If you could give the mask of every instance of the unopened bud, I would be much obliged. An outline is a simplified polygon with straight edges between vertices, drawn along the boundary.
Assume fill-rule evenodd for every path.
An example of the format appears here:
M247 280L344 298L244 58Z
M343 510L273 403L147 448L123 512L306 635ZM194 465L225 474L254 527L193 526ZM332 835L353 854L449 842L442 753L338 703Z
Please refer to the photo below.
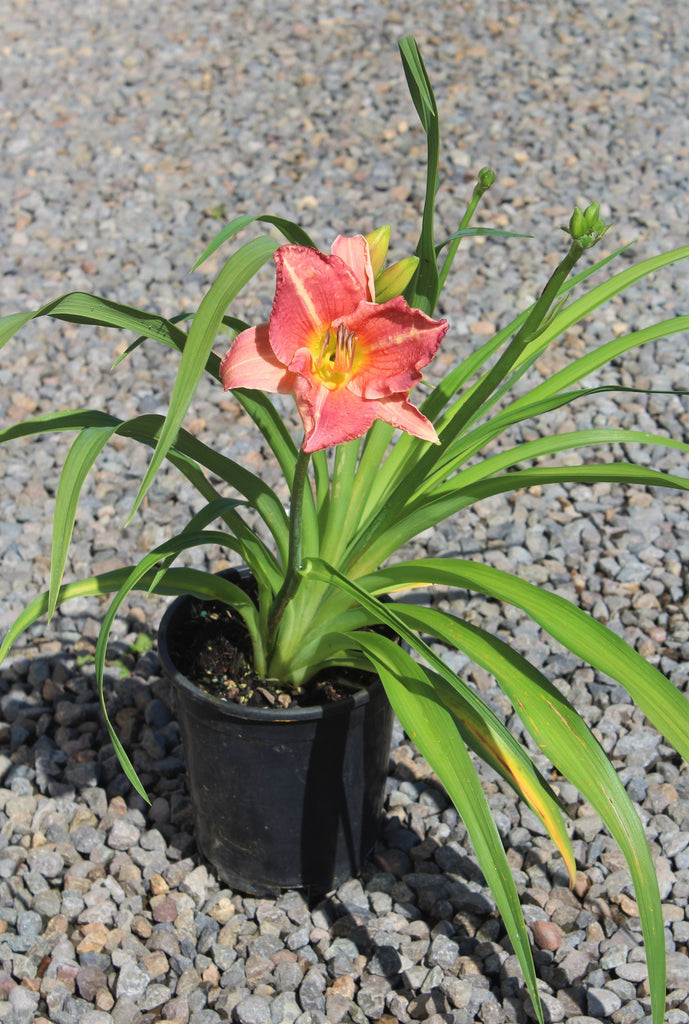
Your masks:
M376 279L375 285L376 289L376 303L385 302L402 294L412 279L419 263L418 257L412 256L402 260L385 269Z
M573 239L580 239L586 232L586 228L585 215L577 205L575 207L570 219L568 229L569 233Z
M484 190L490 188L494 183L496 179L496 173L491 167L482 167L478 173L478 183Z
M369 246L371 262L374 278L377 278L383 267L388 250L391 232L391 225L384 225L365 236L367 242Z
M588 206L584 212L584 218L586 230L589 231L595 228L599 220L600 206L599 202L593 202Z
M567 228L562 228L574 241L578 242L582 249L587 249L597 244L605 234L610 226L600 217L600 206L599 202L593 202L583 211L575 206Z

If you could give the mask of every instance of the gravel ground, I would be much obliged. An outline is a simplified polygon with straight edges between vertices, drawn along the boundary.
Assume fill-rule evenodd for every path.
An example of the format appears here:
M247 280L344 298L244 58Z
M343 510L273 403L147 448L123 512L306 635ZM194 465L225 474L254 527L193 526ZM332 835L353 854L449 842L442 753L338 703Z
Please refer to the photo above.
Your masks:
M3 0L1 312L30 309L67 290L87 290L169 315L194 309L220 263L216 257L191 277L186 272L225 216L268 211L298 219L325 248L336 234L393 222L393 256L405 255L415 242L423 184L423 142L404 84L395 44L404 33L416 33L438 94L443 133L441 230L455 228L480 165L495 166L499 177L481 212L483 223L534 233L534 239L464 243L441 308L452 324L439 369L465 354L527 304L562 248L561 225L575 202L598 200L615 225L600 251L637 239L621 264L686 242L689 47L682 0L649 1L367 3L208 2ZM178 730L150 639L161 603L134 598L114 630L108 689L113 716L154 801L147 809L122 778L99 717L89 660L103 609L94 601L72 602L50 625L32 628L0 673L0 1023L143 1022L274 1024L419 1020L495 1024L532 1018L518 968L458 817L426 764L399 733L392 754L382 838L364 873L312 907L296 892L274 900L250 899L223 889L196 852ZM566 594L605 622L685 690L689 673L688 498L681 494L601 485L556 488L485 501L410 549L470 555ZM591 809L565 781L557 785L570 811L579 875L574 893L540 824L488 770L481 773L525 904L548 1020L637 1022L650 1008L637 905L623 861ZM660 877L669 965L668 1024L689 1022L689 773L616 685L583 667L520 614L483 598L451 593L442 599L472 620L504 635L563 688L612 756L646 826ZM123 415L164 411L176 362L145 345L114 374L109 369L123 343L109 332L39 321L25 328L0 361L0 420L7 423L58 407L90 406ZM121 533L144 463L142 454L123 444L107 450L86 487L67 578L118 566L178 529L197 499L176 477L160 475L143 517ZM8 627L27 598L46 587L52 506L67 439L49 438L0 450L0 631ZM689 277L679 266L612 304L535 366L526 387L554 371L566 355L687 309ZM686 441L689 406L680 396L605 396L550 417L548 431L607 424L655 430ZM188 427L275 482L248 422L215 385L201 388ZM600 375L600 382L685 388L686 348L678 338L651 344ZM454 656L453 663L518 733L510 707L489 676ZM267 314L274 278L267 267L234 310L251 321ZM626 452L649 465L687 475L682 453ZM194 564L220 566L219 552L196 552Z

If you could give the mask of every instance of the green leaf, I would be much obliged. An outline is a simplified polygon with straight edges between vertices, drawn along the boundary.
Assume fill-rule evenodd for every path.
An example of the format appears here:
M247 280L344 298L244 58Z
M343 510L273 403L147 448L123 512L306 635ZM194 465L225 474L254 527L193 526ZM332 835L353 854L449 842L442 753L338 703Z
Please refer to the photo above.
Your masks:
M519 410L523 419L529 414L525 408L570 386L590 375L632 349L683 331L689 331L689 316L679 316L617 338L600 346L564 367L512 403L510 407L513 413Z
M174 443L205 366L219 326L229 305L245 285L273 254L277 245L265 237L248 242L229 259L202 301L191 328L185 345L167 413L152 460L149 465L134 503L130 520L136 512L167 452Z
M542 326L534 342L526 348L529 360L520 358L516 363L517 369L503 385L481 402L474 402L474 394L482 384L481 379L457 400L438 421L437 416L450 396L469 379L468 369L473 373L495 353L506 339L516 331L518 337L533 314L536 303L484 344L479 351L454 369L422 405L422 411L435 422L444 448L491 408L519 378L538 353L542 352L555 337L614 295L633 284L647 273L687 256L689 250L681 249L660 257L654 257L649 266L643 265L639 273L635 273L636 267L618 274L564 309ZM400 474L404 475L407 488L424 480L438 457L436 452L432 449L419 452L414 473L410 478L408 459L401 458L406 452L400 450L400 464L396 466L398 482ZM625 246L563 282L556 294L561 297L596 273L627 248ZM513 410L530 403L534 395L533 391L512 403ZM615 357L611 349L606 358L586 366L586 373ZM386 480L386 489L394 506L397 497ZM544 393L553 391L549 382L545 382L537 390ZM578 361L580 373L573 380L581 379L585 369L583 361ZM638 344L652 339L639 332ZM566 366L561 379L557 374L561 384L571 368ZM476 406L475 413L465 411L468 402L470 409ZM656 331L658 327L651 327L649 331Z
M460 678L448 668L438 655L404 624L404 608L394 604L383 604L362 588L320 559L306 559L303 572L304 576L318 579L340 588L348 594L381 623L387 625L434 668L438 678L434 683L436 692L453 715L464 741L481 757L509 782L543 821L561 851L573 881L575 867L571 847L560 816L558 804L549 786L537 771L525 751L494 714ZM375 585L375 577L368 580Z
M174 450L198 462L246 497L253 508L259 513L275 540L281 560L285 563L287 556L289 522L283 504L273 490L258 477L239 464L211 448L185 430L179 430ZM125 434L126 430L122 428L119 432Z
M234 542L224 534L217 531L204 531L193 533L185 531L146 555L137 566L129 570L110 605L102 623L96 645L95 664L98 696L108 731L123 769L139 793L148 799L138 778L117 736L108 716L103 687L107 644L114 619L121 604L131 590L137 587L155 567L160 560L198 545L219 544L231 548L235 547ZM243 590L229 581L219 578L220 588L223 593L223 600L242 616L252 638L257 669L261 664L261 646L258 634L258 614L255 606ZM157 590L160 582L157 578L149 584L149 589Z
M448 409L442 419L437 423L439 415L451 398L457 394L478 370L482 366L492 357L506 340L519 330L530 314L534 303L497 333L494 337L489 339L474 353L454 367L433 390L421 407L421 411L434 422L439 430L449 424L453 416L461 407L465 396L461 397L452 409ZM626 245L600 260L593 265L582 270L565 282L560 290L559 295L565 295L604 267L627 249L630 245ZM575 380L581 379L580 375Z
M472 590L522 608L552 636L583 661L614 679L625 688L636 703L685 760L689 760L689 701L663 675L613 632L565 599L493 567L461 559L426 559L421 562L406 562L378 570L374 575L358 580L361 588L386 592L411 586L440 585Z
M216 544L234 551L240 547L234 539L221 531L201 530L197 531L185 530L179 534L160 545L141 559L137 565L128 570L128 575L119 588L103 620L96 646L95 659L96 677L100 688L102 688L106 649L113 621L122 603L131 590L136 588L139 583L162 562L196 546L205 546ZM227 580L220 578L224 601L242 616L254 646L260 652L258 613L255 605L241 588ZM165 576L156 572L154 577L149 583L149 590L156 593ZM256 667L259 672L261 659L259 655Z
M285 237L287 242L316 249L315 245L309 236L298 224L283 218L270 215L263 215L257 216L243 215L235 218L217 234L193 266L192 270L196 270L209 257L227 240L252 223L257 222L267 223L279 229Z
M516 366L530 359L533 347L537 346L540 352L546 348L552 340L564 333L567 329L636 283L661 269L689 258L689 246L683 246L640 262L625 270L614 275L572 302L553 318L542 333L531 342L520 356Z
M466 507L495 494L508 493L538 485L543 486L555 483L595 483L602 482L689 489L689 480L635 465L606 463L598 465L547 467L513 471L463 487L448 483L445 488L438 487L435 494L428 495L413 503L409 509L399 509L396 517L390 516L385 519L385 524L374 531L373 526L363 541L357 536L357 544L352 544L346 566L347 572L358 577L370 572L410 540Z
M187 335L170 321L162 317L86 293L73 292L51 301L33 312L11 314L0 319L0 349L26 323L37 317L48 316L67 322L127 329L162 342L167 345L181 350L184 346Z
M358 438L336 447L332 475L331 497L318 508L322 519L319 531L321 535L321 548L327 552L329 562L337 566L346 546L351 530L356 528L356 518L351 497L362 439Z
M437 302L439 282L439 273L434 238L434 215L435 199L438 187L439 145L439 117L432 86L415 39L410 35L399 41L399 48L407 83L411 97L427 138L427 164L426 185L421 232L415 253L420 262L415 275L404 294L409 304L428 314L432 313Z
M102 427L89 427L82 430L75 440L65 461L57 490L53 523L48 617L51 618L55 610L59 587L62 580L72 534L81 490L86 477L96 459L117 428L116 423Z
M230 328L233 336L251 325L238 318L230 315L223 317L222 324ZM147 336L141 335L116 359L112 366L113 370L147 340ZM219 379L219 358L212 352L205 368L215 379ZM176 324L193 320L195 313L184 313L170 318L170 323ZM182 351L184 345L170 342L165 342L170 347ZM186 341L186 333L183 340Z
M438 471L430 477L422 492L434 496L440 493L457 493L476 482L494 476L498 473L521 463L567 451L574 451L584 447L615 444L633 444L659 446L689 452L689 445L679 441L645 432L612 428L602 428L547 435L531 441L518 444L493 456L486 457L479 464L462 469L460 473L456 473L458 467L476 452L474 444L439 466ZM597 476L602 475L611 464L607 463L602 466L572 467L543 467L549 469L567 470L594 469ZM683 478L663 475L673 486L684 487ZM649 470L655 479L658 475L657 471ZM540 471L540 467L534 467L532 471ZM645 467L634 467L637 471ZM618 464L614 472L621 468Z
M401 39L398 44L409 91L414 105L424 130L427 135L432 133L438 117L437 107L432 87L416 41L413 36L406 36Z
M529 238L533 237L532 235L499 229L480 227L470 227L466 228L461 228L435 246L436 255L440 253L444 247L451 243L455 240L473 236L494 237L510 237Z
M438 384L420 406L420 411L436 425L440 438L442 447L431 445L411 435L405 434L397 439L389 455L379 470L372 474L364 489L365 505L361 512L360 521L373 520L383 513L383 506L397 488L403 489L406 496L415 492L419 484L442 457L454 435L451 422L438 418L448 402L495 352L509 336L515 326L524 322L528 315L528 309L514 322L453 368ZM424 468L411 472L422 459ZM376 465L376 471L384 454L383 449ZM361 539L363 546L367 543L366 537L362 532ZM390 429L385 448L392 434ZM399 503L396 497L391 504ZM383 426L378 422L375 427Z
M244 502L218 496L213 498L209 503L192 516L180 535L198 533L219 517L228 526L235 538L231 545L250 569L259 586L273 592L282 584L282 571L273 554L243 521L236 511L237 507L246 506ZM175 550L163 560L151 588L154 592L156 583L161 579L179 553Z
M640 819L613 766L577 712L549 681L506 643L471 624L430 608L396 605L397 613L415 629L430 633L466 653L479 665L493 674L542 752L563 775L571 780L604 821L623 853L628 864L638 901L648 955L649 973L655 1013L663 1012L665 989L665 954L662 909L653 861Z
M168 460L185 474L207 501L217 497L217 492L205 479L197 466L202 465L245 496L252 507L258 511L274 538L283 561L287 557L288 522L284 507L274 491L257 476L207 445L184 430L180 430L175 446L167 455ZM20 422L0 431L0 443L52 430L57 431L116 426L116 433L152 447L158 438L164 417L149 414L123 421L96 410L77 410L45 414Z
M612 385L563 392L554 394L540 393L536 399L525 405L512 403L504 410L483 423L451 441L444 449L442 454L428 475L427 482L443 479L485 448L489 443L500 436L511 426L543 415L585 398L604 393L659 394L682 395L686 392L649 389L624 388ZM659 444L674 447L675 443L663 437L649 434L646 443ZM518 450L516 444L510 451Z
M160 595L177 596L188 594L203 600L223 600L225 581L216 575L199 570L183 568L170 568L156 587L155 592ZM100 596L117 591L127 579L134 566L129 566L83 580L61 585L57 600L58 607L72 599L85 597ZM7 632L0 647L0 664L18 637L36 621L48 611L49 595L47 591L36 597L25 607ZM135 589L148 591L156 573L152 570L139 580Z
M534 965L518 895L497 828L477 774L458 731L456 721L437 695L422 667L417 665L389 639L368 632L358 638L361 647L370 658L382 681L394 710L406 732L441 780L465 824L479 864L493 895L522 968L530 996L539 1021L543 1021Z
M290 487L297 455L297 449L284 421L267 395L259 390L238 388L232 390L232 394L252 419L272 450Z

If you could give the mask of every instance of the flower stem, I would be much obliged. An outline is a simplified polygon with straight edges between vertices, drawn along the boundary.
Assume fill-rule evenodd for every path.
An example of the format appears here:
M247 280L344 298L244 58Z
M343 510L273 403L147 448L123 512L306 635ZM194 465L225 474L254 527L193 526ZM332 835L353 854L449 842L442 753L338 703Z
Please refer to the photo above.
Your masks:
M495 173L488 167L480 169L478 180L474 188L470 202L459 226L459 231L468 228L474 213L482 197L495 181ZM443 289L449 271L462 238L457 238L451 243L439 274L438 293L438 298Z
M557 296L562 285L584 252L584 246L577 240L573 238L568 252L554 271L533 307L527 319L493 366L478 383L469 400L465 402L460 413L453 418L452 423L453 437L456 437L504 380L529 343L535 339L539 333L550 309Z
M288 559L283 583L273 602L268 619L268 650L272 651L277 630L287 605L294 595L300 581L298 573L303 563L303 507L306 482L308 478L309 454L300 449L296 461L291 493Z

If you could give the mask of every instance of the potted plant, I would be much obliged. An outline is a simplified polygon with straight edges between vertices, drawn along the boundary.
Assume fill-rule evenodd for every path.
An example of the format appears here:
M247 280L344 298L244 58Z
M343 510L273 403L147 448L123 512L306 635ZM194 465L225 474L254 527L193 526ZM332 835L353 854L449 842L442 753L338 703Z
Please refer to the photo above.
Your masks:
M174 678L190 634L185 619L227 618L232 646L242 655L236 690L269 692L284 718L294 716L292 701L320 680L342 682L342 673L374 672L404 728L438 775L461 815L522 967L538 1018L542 1021L534 966L516 889L490 808L468 754L471 748L509 782L549 830L573 879L577 868L556 793L529 756L470 685L455 674L423 637L457 648L496 678L526 728L557 772L570 779L605 822L630 865L646 944L654 1022L663 1019L665 956L658 884L641 822L617 774L587 726L557 688L504 640L433 606L383 602L382 595L436 586L477 591L521 608L569 650L620 683L684 759L689 754L689 705L684 695L605 626L562 598L492 566L453 557L394 561L402 545L483 497L545 483L610 481L687 489L687 480L625 462L571 466L538 465L543 458L593 444L627 442L688 448L679 442L649 433L601 428L514 442L495 454L484 450L511 428L595 392L576 383L633 347L689 329L686 315L623 335L576 359L524 395L513 388L536 359L570 327L637 281L689 256L687 246L611 274L604 270L619 252L571 275L580 259L607 231L597 202L574 212L566 228L568 249L533 304L448 374L423 400L410 398L449 326L433 314L462 236L498 233L469 226L481 197L494 181L492 170L482 170L456 234L438 243L434 234L434 206L438 183L439 126L434 95L416 44L410 36L399 43L407 81L427 138L427 188L416 254L385 269L389 229L335 240L330 254L320 253L300 226L274 216L239 217L222 229L201 260L255 220L269 225L285 238L281 245L266 235L245 242L227 261L185 330L175 321L78 292L0 321L0 345L36 315L131 330L139 335L126 354L148 337L182 353L167 415L122 420L99 411L56 412L0 431L1 442L55 429L77 432L57 492L49 591L30 603L4 638L0 658L27 626L71 597L114 593L96 647L97 681L109 733L125 772L141 793L141 786L108 718L102 688L108 633L120 605L133 588L187 597L168 618L178 643L162 631L161 656ZM137 514L158 468L168 459L207 502L182 533L163 542L134 565L75 583L61 583L80 490L99 453L115 435L148 445L153 453L131 513ZM183 420L204 370L221 380L252 419L283 473L291 494L288 511L266 482L185 431ZM251 326L226 312L245 284L274 256L278 282L269 323ZM184 552L198 545L222 545L248 566L249 582L173 565ZM210 726L202 757L218 775L229 749L215 739L220 699L201 697ZM265 392L293 393L305 431L297 446ZM223 360L212 349L221 327L236 333ZM389 715L368 726L384 756ZM253 531L241 515L246 507L259 516L265 530ZM258 808L249 782L246 798Z

